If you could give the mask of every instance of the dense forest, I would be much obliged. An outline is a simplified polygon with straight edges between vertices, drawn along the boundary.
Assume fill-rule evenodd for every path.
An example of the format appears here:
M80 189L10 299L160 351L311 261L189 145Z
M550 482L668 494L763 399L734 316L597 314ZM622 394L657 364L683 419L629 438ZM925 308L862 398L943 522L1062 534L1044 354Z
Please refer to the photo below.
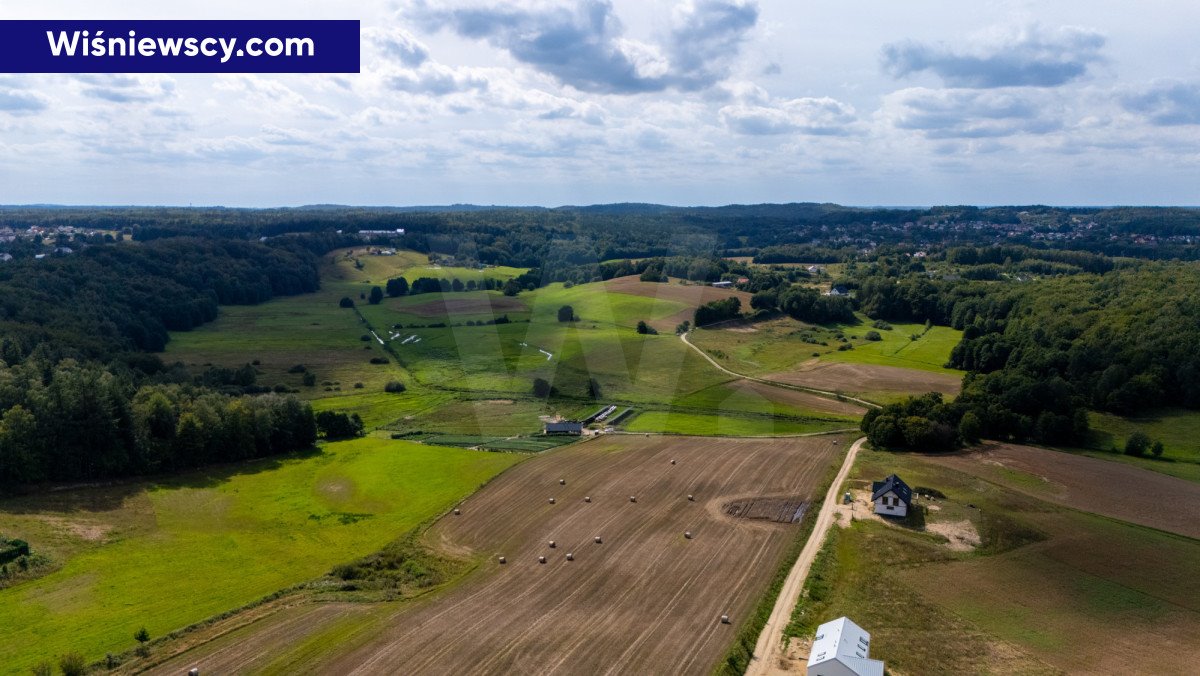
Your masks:
M243 396L254 391L252 366L248 375L211 370L194 377L180 369L167 368L154 353L164 348L170 330L187 330L215 318L220 304L255 304L279 296L316 291L318 254L345 241L335 237L280 237L266 243L210 238L181 237L137 244L102 244L70 256L13 261L0 268L0 484L58 480L87 480L198 466L210 462L250 458L308 447L317 437L310 406L288 395Z

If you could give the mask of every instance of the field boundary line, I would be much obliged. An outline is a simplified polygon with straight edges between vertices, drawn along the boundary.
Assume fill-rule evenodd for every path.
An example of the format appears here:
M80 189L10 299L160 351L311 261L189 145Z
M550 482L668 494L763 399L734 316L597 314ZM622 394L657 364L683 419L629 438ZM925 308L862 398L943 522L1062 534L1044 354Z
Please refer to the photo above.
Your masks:
M829 391L747 375L735 372L721 365L703 350L688 340L688 332L680 334L681 340L699 354L716 368L725 373L735 377L779 388L805 392L835 399L839 401L851 401L869 408L880 408L879 404Z
M782 646L783 635L802 592L809 572L816 555L822 547L829 529L833 526L833 516L836 510L840 491L854 463L858 451L866 441L865 437L857 440L850 446L840 469L829 488L816 520L813 530L780 591L773 609L757 641L753 655L745 673L749 676L763 676L769 673L770 665L777 660Z

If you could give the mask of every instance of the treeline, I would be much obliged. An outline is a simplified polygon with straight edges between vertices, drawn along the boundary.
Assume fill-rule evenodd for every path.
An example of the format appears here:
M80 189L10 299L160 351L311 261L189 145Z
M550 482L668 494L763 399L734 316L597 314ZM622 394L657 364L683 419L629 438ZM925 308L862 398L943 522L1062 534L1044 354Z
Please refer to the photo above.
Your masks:
M164 348L170 330L188 330L216 317L219 305L258 303L276 296L308 292L318 289L317 260L326 247L340 244L339 237L284 237L267 243L212 239L176 238L137 245L113 244L95 246L71 257L14 263L0 268L0 465L0 484L108 478L187 468L290 451L310 445L316 436L311 408L288 395L232 396L227 392L259 392L251 365L236 370L213 368L193 377L180 367L166 367L153 352Z
M1088 433L1086 412L1090 409L1128 415L1168 406L1200 408L1200 309L1200 267L1193 264L1144 263L1111 269L1103 274L1078 274L1025 283L950 282L913 276L896 279L870 277L862 281L857 294L864 310L870 317L949 324L964 331L963 339L952 351L947 367L968 371L960 396L951 404L921 404L911 409L887 411L884 423L865 425L864 430L893 446L904 435L903 419L920 418L951 428L960 439L983 437L1060 444L1081 443ZM915 447L913 431L902 445ZM938 426L939 439L945 439L944 429Z
M210 463L261 457L310 447L317 435L312 408L291 396L230 397L191 385L138 384L130 372L115 372L97 364L81 364L70 359L54 364L35 359L16 366L0 366L0 484L48 481L84 481L197 467Z
M137 246L121 245L94 246L71 257L13 262L0 268L0 356L11 365L45 344L52 355L106 359L119 352L163 350L170 330L188 330L215 318L220 304L254 304L279 296L311 292L318 288L317 258L298 239L270 245L239 241L179 238Z
M824 295L815 288L802 286L792 286L768 289L755 294L751 300L751 308L769 312L778 310L797 320L817 324L840 322L850 323L855 321L853 302L848 297L840 296Z

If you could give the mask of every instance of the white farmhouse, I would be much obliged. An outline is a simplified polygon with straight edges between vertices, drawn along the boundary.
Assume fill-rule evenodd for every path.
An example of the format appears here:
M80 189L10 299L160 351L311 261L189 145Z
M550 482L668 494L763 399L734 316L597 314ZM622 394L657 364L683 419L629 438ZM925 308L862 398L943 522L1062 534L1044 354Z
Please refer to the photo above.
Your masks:
M884 480L873 482L872 489L872 500L875 504L874 512L883 516L905 517L912 501L912 490L905 482L896 475L892 474Z
M870 634L846 617L842 617L818 626L808 662L807 670L808 676L884 676L884 661L869 659Z

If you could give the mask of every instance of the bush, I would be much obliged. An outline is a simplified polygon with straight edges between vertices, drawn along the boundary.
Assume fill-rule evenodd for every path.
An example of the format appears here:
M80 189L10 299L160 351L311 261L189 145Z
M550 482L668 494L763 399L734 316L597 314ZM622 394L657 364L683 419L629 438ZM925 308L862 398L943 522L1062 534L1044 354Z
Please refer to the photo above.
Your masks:
M867 332L864 336L864 340L875 342L882 340L881 334L876 331L871 330Z
M874 328L882 330L892 330L893 328L889 323L883 320L876 320L870 325Z
M343 297L339 302L339 307L348 309L349 308L353 308L355 305L354 301L348 297Z
M572 306L568 305L564 305L558 309L557 318L559 322L572 322L577 320Z
M546 398L554 393L554 389L549 382L542 378L534 378L532 386L532 392L535 397L542 398Z
M639 321L636 328L637 333L643 335L657 335L657 330L650 326L644 321Z
M313 373L306 373L302 378L303 385L310 387L314 386L316 383L316 375Z
M380 365L389 363L389 360L385 357L373 357L370 359L370 363Z
M390 393L402 393L406 391L406 387L401 381L390 381L385 384L384 391Z
M1160 441L1155 441L1149 450L1154 457L1158 458L1162 456L1164 452L1164 444Z
M315 415L317 428L325 439L342 439L362 436L365 428L360 416L356 413L348 414L344 412L330 411L323 411Z
M353 385L354 389L363 389L365 385L361 382L357 382Z
M288 373L297 374L303 373L307 372L307 367L302 364L298 364L288 369Z
M59 668L64 676L83 676L87 671L87 663L84 657L77 653L68 653L60 657L59 662Z
M1136 431L1127 439L1124 449L1126 455L1138 457L1143 456L1151 446L1151 440L1144 432Z
M360 336L360 340L364 342L367 342L371 340L371 336L368 334L364 334Z

